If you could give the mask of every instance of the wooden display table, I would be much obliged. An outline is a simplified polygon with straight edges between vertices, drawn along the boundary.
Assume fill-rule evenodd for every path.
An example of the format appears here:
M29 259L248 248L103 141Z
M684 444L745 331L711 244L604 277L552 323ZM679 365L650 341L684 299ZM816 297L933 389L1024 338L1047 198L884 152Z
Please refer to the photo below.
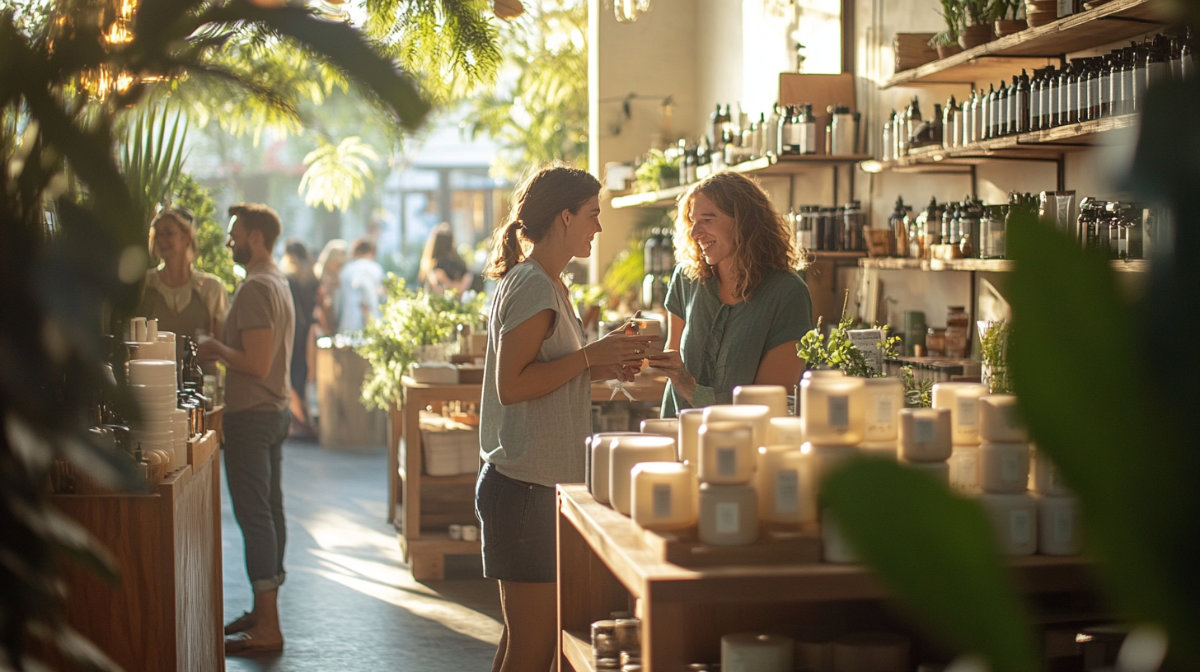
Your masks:
M209 430L202 438L189 443L189 465L172 472L148 494L52 495L51 504L84 527L115 559L120 581L112 586L76 563L63 563L63 578L67 588L66 621L127 671L224 670L219 447L216 432Z
M595 501L581 484L558 486L558 608L561 643L560 670L595 671L589 631L590 622L608 617L613 610L636 611L641 622L643 669L652 672L683 670L688 663L719 660L721 635L758 629L773 631L814 622L864 623L862 618L878 620L878 603L890 596L868 569L858 565L809 564L707 567L692 570L662 561L642 540L644 532L632 520ZM1012 560L1015 583L1026 593L1084 592L1090 587L1083 559L1031 556Z
M430 476L425 474L419 425L420 411L429 407L439 409L444 402L465 401L480 403L482 387L480 383L456 384L422 384L405 377L403 381L406 403L401 407L392 405L388 439L388 519L397 529L401 551L417 580L439 580L445 577L445 555L479 555L480 541L451 540L447 531L449 524L478 524L474 512L474 493L476 473L447 476ZM662 396L664 380L642 377L625 387L636 401L659 401ZM613 390L602 382L592 383L592 402L608 402ZM618 392L612 401L628 401L627 397Z

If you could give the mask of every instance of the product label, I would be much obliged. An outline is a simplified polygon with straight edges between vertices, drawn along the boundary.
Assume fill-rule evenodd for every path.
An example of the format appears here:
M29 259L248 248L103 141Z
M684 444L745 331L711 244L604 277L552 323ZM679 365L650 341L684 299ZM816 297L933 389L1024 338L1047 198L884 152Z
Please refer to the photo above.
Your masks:
M1000 455L1000 469L1001 481L1005 483L1013 483L1021 480L1018 455L1009 453Z
M914 441L919 444L924 444L933 443L936 435L935 428L935 420L928 418L916 418L914 421Z
M737 534L740 530L740 505L735 502L721 502L716 504L715 509L715 528L717 533L722 534Z
M1001 409L1000 417L1004 425L1008 429L1017 429L1021 426L1016 405L1008 406Z
M892 423L896 414L895 401L891 395L877 395L876 399L873 422L878 424L887 425Z
M731 476L737 473L737 452L736 447L729 446L727 447L718 447L716 450L716 462L718 475L725 476Z
M969 396L967 397L959 397L956 399L957 405L956 415L959 425L963 427L975 427L978 423L978 397Z
M849 418L849 397L842 395L831 395L828 399L828 421L831 428L842 430L847 429L850 423Z
M799 488L799 475L796 469L784 469L777 471L775 479L775 510L780 513L794 513L798 510Z
M652 485L652 514L654 518L666 518L672 515L672 489L670 484L662 483Z
M1033 519L1028 510L1013 510L1010 515L1010 538L1016 545L1027 545L1033 542Z

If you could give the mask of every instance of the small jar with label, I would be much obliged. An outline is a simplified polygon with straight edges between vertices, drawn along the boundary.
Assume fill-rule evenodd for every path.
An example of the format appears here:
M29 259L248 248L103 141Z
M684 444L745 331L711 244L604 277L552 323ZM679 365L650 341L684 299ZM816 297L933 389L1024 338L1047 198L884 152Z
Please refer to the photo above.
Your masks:
M866 422L863 378L846 376L839 370L810 370L805 372L801 382L800 403L806 441L832 445L855 445L862 440Z
M701 483L699 496L700 514L698 535L701 542L706 544L729 546L751 544L757 539L759 530L758 499L755 488L746 484L724 485Z
M959 359L967 357L969 342L969 316L963 306L949 306L947 314L947 325L945 331L945 356Z

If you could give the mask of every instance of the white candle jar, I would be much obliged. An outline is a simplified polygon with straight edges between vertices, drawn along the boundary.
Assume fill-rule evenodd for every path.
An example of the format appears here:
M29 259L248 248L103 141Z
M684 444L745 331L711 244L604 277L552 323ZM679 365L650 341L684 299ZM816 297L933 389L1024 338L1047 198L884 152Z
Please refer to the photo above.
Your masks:
M855 446L814 444L810 442L805 444L805 448L810 455L812 466L815 496L819 507L822 486L828 475L844 462L860 452Z
M1028 442L1028 430L1019 416L1016 396L1007 394L985 395L979 399L980 421L979 433L982 441L1001 442Z
M759 447L755 478L755 485L759 498L759 516L762 521L773 523L792 524L812 523L816 521L816 507L812 465L809 453L800 447L786 444Z
M804 433L807 441L829 445L854 445L862 441L866 420L863 398L864 379L846 376L839 370L806 371L801 382L800 400L801 416L804 420Z
M704 420L705 409L701 408L682 409L678 415L678 451L677 456L680 462L689 462L694 468L698 468L699 452L699 432Z
M724 484L747 483L753 479L755 467L756 453L753 443L753 430L745 423L733 421L706 421L700 431L700 458L697 472L702 482Z
M734 405L766 405L769 409L769 418L789 417L787 406L787 389L779 385L740 385L733 388L732 397Z
M1062 480L1057 467L1043 451L1038 451L1035 447L1031 447L1032 458L1032 474L1033 490L1039 494L1055 496L1064 496L1073 494L1067 487Z
M590 493L596 501L605 504L609 504L610 445L613 438L617 436L628 435L638 435L634 432L602 432L591 435L586 445L585 474L585 483Z
M952 382L934 383L932 394L932 407L951 410L952 441L956 445L972 445L980 443L979 426L979 399L989 393L987 386L980 383Z
M917 462L901 460L901 463L913 470L927 475L942 484L948 487L951 485L951 470L948 461L928 462Z
M773 417L769 419L767 438L765 445L773 445L788 444L798 447L805 443L802 418L793 416Z
M679 422L678 418L649 418L641 420L640 429L642 433L674 437L678 437L679 428L678 426Z
M981 492L979 471L980 449L976 446L955 446L948 462L951 474L951 487L960 492L974 494Z
M794 668L794 641L789 637L777 634L736 633L721 636L721 671L726 672L791 672Z
M754 488L747 484L734 484L730 485L701 483L699 498L700 505L699 528L699 538L702 543L713 545L746 545L754 542L758 536L758 499Z
M1026 491L1029 480L1030 460L1030 451L1027 443L1003 443L985 442L979 448L979 473L981 491L988 493L1017 493Z
M864 379L864 397L866 421L863 442L877 442L895 440L898 434L898 413L904 406L904 391L903 384L898 378L886 377Z
M979 498L990 518L996 540L1002 554L1008 556L1016 556L1031 555L1036 551L1038 538L1037 519L1037 508L1033 497L1027 492L1011 494L982 493Z
M642 462L655 462L674 461L676 450L674 438L654 435L639 434L617 436L613 437L610 446L609 498L611 506L620 513L627 516L631 515L631 483L633 467Z
M728 421L744 423L749 425L753 430L752 445L753 450L766 443L770 414L769 407L759 404L732 404L728 405L712 405L704 408L704 422Z
M699 484L693 467L679 462L642 462L632 468L632 494L631 505L633 521L644 528L654 530L679 530L694 526L698 518L698 502Z
M1072 556L1080 554L1082 550L1082 527L1079 501L1073 496L1035 496L1038 512L1038 552L1045 555L1062 556Z
M932 462L948 460L952 450L951 435L951 414L948 408L905 408L900 411L899 440L899 452L901 457L912 462Z

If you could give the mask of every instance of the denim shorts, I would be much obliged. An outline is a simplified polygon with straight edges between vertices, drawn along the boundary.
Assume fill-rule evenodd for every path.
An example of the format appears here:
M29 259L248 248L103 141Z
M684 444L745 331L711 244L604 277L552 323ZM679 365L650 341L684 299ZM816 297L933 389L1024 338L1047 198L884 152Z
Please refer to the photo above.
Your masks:
M504 475L489 462L481 470L476 487L476 515L480 522L483 565L483 573L486 578L518 582L551 583L556 582L556 501L554 488L515 480Z

